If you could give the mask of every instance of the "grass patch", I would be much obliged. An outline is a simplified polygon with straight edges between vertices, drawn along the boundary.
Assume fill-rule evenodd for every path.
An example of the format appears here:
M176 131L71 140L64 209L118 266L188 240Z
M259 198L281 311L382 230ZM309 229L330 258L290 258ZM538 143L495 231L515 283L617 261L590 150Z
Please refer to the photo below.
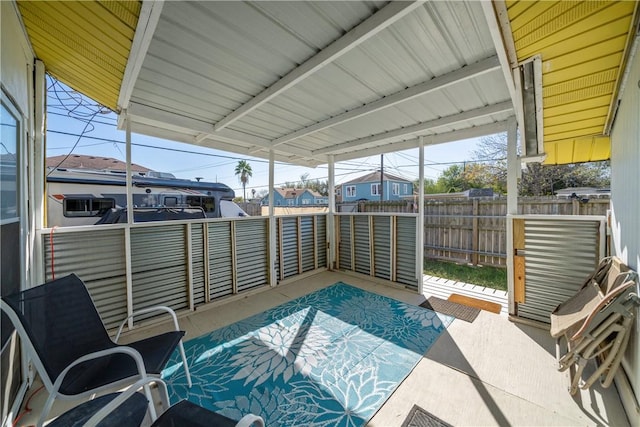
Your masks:
M477 266L425 259L424 262L424 273L429 275L486 287L499 290L507 291L507 269L488 266Z

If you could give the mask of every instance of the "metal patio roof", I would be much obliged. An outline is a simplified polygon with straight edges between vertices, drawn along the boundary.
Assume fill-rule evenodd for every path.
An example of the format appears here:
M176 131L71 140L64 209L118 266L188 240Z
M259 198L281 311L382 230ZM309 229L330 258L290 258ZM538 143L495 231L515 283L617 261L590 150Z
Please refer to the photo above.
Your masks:
M510 69L530 55L542 54L544 63L549 49L566 45L566 39L578 34L564 29L592 17L565 10L570 19L561 19L548 27L549 7L544 14L527 2L434 1L424 2L347 1L171 2L126 2L56 2L17 2L36 54L61 81L127 116L134 132L268 159L271 148L276 160L311 166L415 147L419 135L427 145L485 135L503 130L519 102ZM545 146L551 164L609 158L608 139L602 147L592 124L569 134L558 126L569 126L582 100L565 94L565 111L556 118L549 103L560 87L548 85L550 73L543 77ZM622 58L614 72L618 83L633 30L627 25L621 54L618 43L592 44ZM578 156L577 142L582 136L596 142L590 156ZM62 28L69 34L48 44L41 42ZM576 52L564 58L570 68L579 67L580 59ZM638 2L633 2L621 14L632 21ZM544 43L525 42L546 28ZM133 38L126 28L131 26L131 12L138 18ZM104 64L116 65L117 72L95 71ZM617 86L610 84L609 105L613 105ZM118 40L99 44L105 33ZM122 64L122 53L129 45L127 61ZM565 143L571 143L570 156L565 154ZM582 2L572 2L576 8L587 8ZM614 18L599 25L607 27Z

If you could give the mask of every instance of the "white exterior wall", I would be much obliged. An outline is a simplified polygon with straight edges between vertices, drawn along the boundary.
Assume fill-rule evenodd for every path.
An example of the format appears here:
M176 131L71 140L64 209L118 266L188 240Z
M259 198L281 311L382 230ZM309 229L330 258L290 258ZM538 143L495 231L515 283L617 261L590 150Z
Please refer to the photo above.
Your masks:
M2 88L2 98L18 117L21 128L16 147L19 161L17 174L18 202L20 217L20 239L14 246L20 250L20 265L1 266L5 269L20 269L20 286L24 287L30 280L33 264L31 256L33 248L32 243L34 232L31 220L35 215L27 210L33 207L26 204L32 187L27 174L27 164L32 162L34 126L34 93L33 74L35 57L23 27L15 2L11 1L0 1L0 81ZM16 396L3 396L1 417L7 417L7 424L13 422L26 391L26 382L21 381L28 376L26 355L22 353L22 378L12 378L13 384L19 383ZM2 391L6 391L4 383ZM27 140L27 133L31 139Z
M611 183L611 203L612 217L611 222L614 254L637 272L640 268L640 50L636 44L635 55L629 66L629 71L621 102L611 135L612 144L611 168L612 172ZM635 332L632 336L623 364L635 395L636 403L628 392L625 397L623 384L619 380L617 384L632 425L640 425L640 416L636 405L640 403L640 318L636 315L635 324Z
M3 87L16 104L16 106L25 117L29 117L30 81L34 59L29 43L22 26L15 2L1 1L0 6L1 25L0 48L1 55L0 68L0 76Z

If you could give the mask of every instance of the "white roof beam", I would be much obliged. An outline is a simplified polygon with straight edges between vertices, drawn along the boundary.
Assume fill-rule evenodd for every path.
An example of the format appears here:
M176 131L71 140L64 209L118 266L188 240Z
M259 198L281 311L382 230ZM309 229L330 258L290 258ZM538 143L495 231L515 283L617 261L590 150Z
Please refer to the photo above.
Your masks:
M132 102L128 110L129 117L134 121L141 122L150 122L155 127L169 130L180 133L196 133L198 136L190 136L190 143L198 145L207 146L204 140L209 139L231 144L243 144L247 146L247 154L249 154L250 148L257 146L269 149L270 145L270 140L228 129L215 133L212 132L213 125L209 123L155 108ZM311 151L288 146L283 152L304 158L319 157L312 155Z
M335 154L343 150L350 150L358 146L364 146L396 138L425 132L438 127L449 125L490 115L513 110L512 103L509 101L499 103L440 118L410 126L370 136L349 141L313 151L313 155L324 154Z
M395 105L435 91L443 89L447 87L497 69L501 66L498 57L494 56L464 67L395 93L367 104L293 132L273 140L272 143L274 147L290 141L363 116Z
M422 5L422 1L406 2L391 2L386 6L357 26L293 70L266 89L216 123L214 130L218 132L280 94L349 51L372 37Z
M142 4L141 10L128 59L125 69L117 103L119 109L123 110L127 108L136 82L159 20L164 3L164 0L153 1L145 0Z
M198 143L194 143L194 139L191 135L177 131L168 130L146 123L136 122L132 121L131 126L132 132L174 141L210 148L246 156L251 156L249 148L244 149L236 144L232 144L219 140L215 140L209 139L207 144ZM303 158L285 153L278 154L278 160L284 162L290 162L301 166L316 167L324 162L313 159Z
M502 121L449 132L435 135L429 135L425 139L426 145L434 145L494 134L505 131L507 126L508 120ZM416 148L419 144L419 138L415 138L409 140L398 142L391 144L383 144L378 146L350 152L333 156L336 162L352 160L370 156Z
M513 69L518 66L514 40L513 39L509 19L504 1L494 1L485 0L481 2L483 11L497 55L499 59L505 80L513 105L517 106L521 103L519 94L516 90L513 73ZM516 116L521 127L523 123L518 110L516 110Z

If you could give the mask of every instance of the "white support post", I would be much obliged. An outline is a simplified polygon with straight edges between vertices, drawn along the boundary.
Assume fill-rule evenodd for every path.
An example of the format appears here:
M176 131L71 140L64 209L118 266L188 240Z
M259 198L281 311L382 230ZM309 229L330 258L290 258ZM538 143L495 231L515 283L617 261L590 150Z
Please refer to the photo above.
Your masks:
M275 267L276 259L276 240L278 237L276 228L274 192L275 178L274 174L275 154L274 150L270 148L269 153L269 207L269 267L269 278L270 286L274 287L277 283L276 271Z
M131 128L130 119L126 110L124 111L126 130L126 190L127 212L127 224L132 224L134 216L133 213L133 206L132 183L132 169L131 165L132 161L131 156Z
M124 230L125 234L125 257L126 279L127 311L127 316L133 315L133 295L132 272L131 249L131 226L133 222L133 207L131 155L131 132L130 119L126 110L123 113L125 120L126 146L126 189L127 211L127 223ZM128 328L133 329L133 318L129 317L128 322Z
M185 241L187 253L187 286L188 296L189 310L194 312L195 308L194 296L193 277L193 247L192 230L192 226L190 222L185 225ZM206 224L203 224L204 227Z
M517 153L517 123L514 116L509 122L507 126L507 214L513 215L517 214L518 183L517 182L520 166Z
M32 190L29 196L33 203L31 204L32 228L33 236L31 281L30 285L34 286L45 281L42 240L36 233L46 225L46 172L45 163L46 151L45 142L46 88L45 66L42 61L36 60L35 65L34 128L33 154L30 165L30 178L32 182Z
M419 176L418 195L417 199L418 207L416 226L416 272L418 288L418 293L423 294L423 280L424 246L424 136L419 136Z
M518 176L520 166L517 153L517 122L514 116L509 121L507 127L507 225L506 229L507 249L507 270L509 305L509 313L515 316L516 310L514 296L514 257L513 234L513 221L512 216L517 214Z
M335 217L335 163L333 155L329 155L328 172L329 214L328 212L327 223L328 253L329 269L332 270L335 268L336 242Z

